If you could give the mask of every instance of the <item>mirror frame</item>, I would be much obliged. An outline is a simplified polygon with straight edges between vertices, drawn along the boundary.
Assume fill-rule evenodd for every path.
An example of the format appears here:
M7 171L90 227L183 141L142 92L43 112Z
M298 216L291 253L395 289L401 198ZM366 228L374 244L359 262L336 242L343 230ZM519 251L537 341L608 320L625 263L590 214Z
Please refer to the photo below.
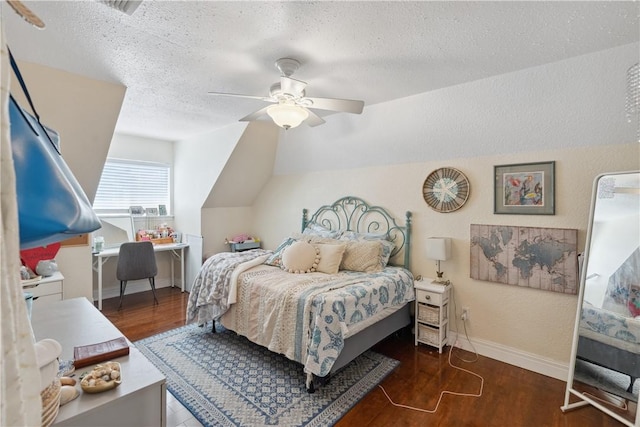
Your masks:
M604 173L597 175L593 182L588 225L586 238L584 255L580 269L580 283L574 328L570 362L566 388L564 404L561 408L563 412L584 406L591 405L614 418L623 424L632 427L640 427L640 407L636 404L635 422L629 421L579 390L573 388L577 355L579 334L579 329L582 313L583 303L591 244L599 183L602 178L614 175L635 174L640 174L640 171L625 171ZM581 399L570 404L570 399L572 395Z

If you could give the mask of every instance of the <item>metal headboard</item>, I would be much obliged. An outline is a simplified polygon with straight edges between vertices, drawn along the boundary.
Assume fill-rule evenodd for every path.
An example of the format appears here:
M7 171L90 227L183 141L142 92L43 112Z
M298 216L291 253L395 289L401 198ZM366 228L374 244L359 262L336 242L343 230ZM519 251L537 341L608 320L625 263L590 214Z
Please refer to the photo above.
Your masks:
M378 206L371 206L361 198L350 196L346 196L329 205L322 206L308 218L308 210L303 208L302 223L302 231L306 228L309 223L316 223L330 230L351 231L361 233L370 233L387 235L387 239L396 245L391 255L391 259L404 250L403 266L409 270L410 258L411 212L407 211L405 215L405 226L400 226L387 210Z

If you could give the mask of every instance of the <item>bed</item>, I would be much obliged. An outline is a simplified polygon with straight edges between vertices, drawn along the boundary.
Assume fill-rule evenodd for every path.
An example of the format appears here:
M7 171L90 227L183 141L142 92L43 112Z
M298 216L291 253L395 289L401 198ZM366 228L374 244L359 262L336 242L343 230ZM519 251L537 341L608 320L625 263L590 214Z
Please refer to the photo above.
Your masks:
M626 391L630 393L633 388L635 380L640 377L640 320L632 317L604 309L598 308L585 301L582 311L579 332L579 338L577 354L578 358L625 374L630 377L630 383Z
M410 303L414 300L413 277L409 269L410 252L411 212L406 213L404 225L400 225L386 209L372 205L357 197L347 196L320 208L311 215L304 208L302 216L302 232L287 236L274 251L258 249L239 253L220 253L206 259L194 282L187 310L187 323L196 322L202 326L208 321L219 322L227 329L244 336L250 340L301 364L306 374L306 387L309 392L362 353L389 335L410 325Z

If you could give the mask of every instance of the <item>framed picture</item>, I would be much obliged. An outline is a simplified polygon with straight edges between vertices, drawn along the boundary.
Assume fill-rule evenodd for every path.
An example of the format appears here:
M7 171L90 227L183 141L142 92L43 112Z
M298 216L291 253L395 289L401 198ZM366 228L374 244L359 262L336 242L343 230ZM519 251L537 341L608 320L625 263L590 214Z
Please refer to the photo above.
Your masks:
M130 206L129 211L130 215L142 215L144 214L144 210L142 206Z
M167 212L166 205L162 204L158 206L159 215L162 216L166 216L167 214Z
M151 208L147 208L146 211L146 215L149 216L158 216L158 208L153 207Z
M501 214L555 215L555 161L546 162L515 164L494 166L494 176L495 180L494 193L494 214Z

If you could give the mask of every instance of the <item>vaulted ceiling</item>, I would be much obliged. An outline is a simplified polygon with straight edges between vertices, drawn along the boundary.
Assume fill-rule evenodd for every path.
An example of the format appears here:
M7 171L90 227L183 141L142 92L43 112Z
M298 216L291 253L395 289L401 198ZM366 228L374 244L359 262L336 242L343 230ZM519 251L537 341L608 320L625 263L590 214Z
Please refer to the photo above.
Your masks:
M322 1L318 2L198 1L144 1L131 16L96 1L27 1L23 2L47 24L43 31L29 26L2 1L4 34L18 60L32 62L105 81L121 83L128 88L116 131L161 139L179 140L227 125L266 105L260 100L210 96L209 91L229 92L267 96L270 85L278 81L279 73L273 63L280 57L294 57L303 64L293 77L308 82L307 96L359 99L370 105L639 41L640 2L583 1L479 2ZM329 126L332 118L319 111Z

